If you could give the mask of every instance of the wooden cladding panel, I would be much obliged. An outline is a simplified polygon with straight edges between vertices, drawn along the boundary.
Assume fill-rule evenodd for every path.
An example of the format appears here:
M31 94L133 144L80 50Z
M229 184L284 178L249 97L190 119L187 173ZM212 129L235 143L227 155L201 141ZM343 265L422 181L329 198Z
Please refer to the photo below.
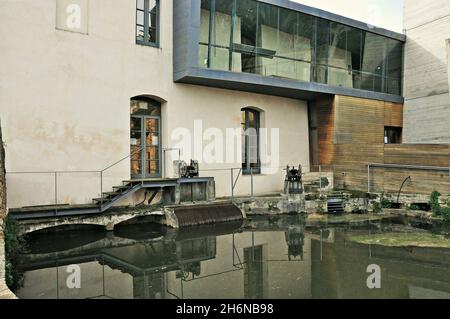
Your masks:
M330 165L334 160L334 133L335 129L334 124L335 115L334 110L334 99L322 99L317 101L312 105L311 112L311 122L310 124L317 135L316 140L317 145L316 147L318 163L312 163L315 164Z
M337 95L335 105L335 144L384 144L384 102L380 101L340 96Z
M394 103L385 102L384 105L384 114L385 112L384 121L384 126L395 127L403 127L403 105Z
M386 145L384 151L384 163L391 164L417 165L428 166L450 167L450 145L436 145L414 144L402 144L394 145Z
M441 194L448 195L450 194L450 176L448 172L441 172L417 170L393 169L381 169L382 173L384 177L383 187L381 188L378 186L373 189L376 191L381 191L389 193L397 193L399 190L402 183L407 177L411 177L411 180L406 182L404 187L401 193L407 193L430 194L435 190L439 191ZM377 175L380 169L375 169L373 175Z

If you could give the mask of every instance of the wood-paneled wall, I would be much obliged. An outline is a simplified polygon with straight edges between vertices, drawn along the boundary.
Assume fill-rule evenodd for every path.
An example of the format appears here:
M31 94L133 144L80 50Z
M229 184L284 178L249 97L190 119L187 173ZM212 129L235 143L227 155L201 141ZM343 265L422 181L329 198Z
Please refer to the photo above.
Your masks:
M318 156L319 162L326 169L334 169L336 187L366 191L368 187L368 163L377 163L434 166L446 167L450 166L450 145L410 145L406 144L384 145L384 130L385 126L394 127L403 127L403 105L393 103L342 96L335 96L334 100L322 100L313 104L311 110L317 123ZM437 189L443 194L450 194L450 172L437 172L397 169L384 169L378 168L371 171L371 190L377 192L397 192L406 177L411 176L412 182L408 182L404 192L428 194Z

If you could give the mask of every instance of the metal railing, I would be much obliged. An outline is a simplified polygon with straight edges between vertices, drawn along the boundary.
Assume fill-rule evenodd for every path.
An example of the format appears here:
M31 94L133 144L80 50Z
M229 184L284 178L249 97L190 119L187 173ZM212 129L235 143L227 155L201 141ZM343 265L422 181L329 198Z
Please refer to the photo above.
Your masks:
M7 172L6 175L51 175L53 180L53 202L48 204L48 206L54 206L55 216L58 212L58 208L62 205L68 204L60 202L61 187L60 186L61 175L71 175L92 174L97 176L100 190L99 195L99 208L101 212L105 202L103 198L106 174L111 170L130 158L135 154L142 151L145 147L143 146L133 151L128 155L100 170L81 170L65 171L61 170L55 171L34 171L12 172ZM239 182L243 176L249 177L250 184L248 188L250 197L254 199L255 193L255 177L265 176L263 172L262 176L259 174L260 170L275 170L285 172L287 166L273 167L268 167L262 166L262 168L258 168L258 174L255 174L255 168L250 168L250 174L244 174L242 167L237 167L210 169L201 169L200 173L213 172L229 172L231 201L235 202L236 192ZM319 188L321 196L323 191L322 178L322 174L323 168L320 164L319 166L303 166L304 172L319 172ZM182 150L178 148L162 148L163 158L163 177L167 178L166 166L165 160L167 160L166 152L178 151L178 160L180 160ZM280 189L283 182L280 178ZM52 196L45 196L50 200Z
M276 170L279 172L286 172L286 166L274 167L267 167L263 166L260 168L250 168L250 173L246 174L243 173L243 167L219 168L200 169L200 173L221 172L229 172L230 188L229 186L230 195L232 202L235 202L236 196L236 190L239 182L244 176L249 178L250 185L248 186L246 194L247 192L253 200L255 196L255 178L259 178L262 176L266 176L264 173L260 174L254 174L255 170L259 171L263 170ZM311 173L318 173L319 177L319 188L320 196L322 196L324 191L323 178L323 170L324 166L318 165L316 166L303 166L303 175ZM280 189L283 189L284 178L284 174L282 174L283 181L280 178Z
M371 185L371 169L380 168L395 169L408 170L412 170L436 172L447 172L450 179L450 166L448 167L431 166L417 165L412 165L392 164L369 163L367 166L367 190L369 194L372 190Z

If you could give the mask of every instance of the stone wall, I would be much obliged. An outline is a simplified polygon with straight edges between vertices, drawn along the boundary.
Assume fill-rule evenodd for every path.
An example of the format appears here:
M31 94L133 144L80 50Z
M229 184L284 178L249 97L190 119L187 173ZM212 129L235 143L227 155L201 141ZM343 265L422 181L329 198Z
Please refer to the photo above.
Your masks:
M6 199L6 189L5 166L5 155L4 148L1 131L1 124L0 127L0 299L11 298L16 298L9 289L6 284L5 279L5 256L4 235L3 230L4 224L4 220L6 216L7 212Z

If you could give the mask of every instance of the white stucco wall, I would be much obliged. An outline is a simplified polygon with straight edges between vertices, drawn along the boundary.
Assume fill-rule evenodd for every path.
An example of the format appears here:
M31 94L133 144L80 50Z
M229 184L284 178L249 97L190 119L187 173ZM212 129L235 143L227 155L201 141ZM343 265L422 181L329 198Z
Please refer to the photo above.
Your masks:
M135 44L135 1L97 0L88 2L89 13L88 34L56 30L56 0L2 0L0 4L0 113L6 147L6 171L58 171L77 170L99 171L129 154L129 112L130 98L139 95L150 95L163 99L162 139L163 147L168 148L175 144L169 139L172 131L180 126L193 130L195 120L203 120L203 128L240 128L241 107L252 106L264 111L265 127L280 128L280 165L309 165L307 107L305 102L284 98L172 83L172 1L161 1L161 44L159 49ZM8 175L9 207L47 204L54 203L54 174L34 174L30 175ZM64 203L86 203L100 194L100 179L98 173L58 174L58 201ZM256 177L256 192L264 194L282 189L283 172L276 174ZM128 160L104 174L104 191L130 177ZM224 196L230 193L230 172L207 173L216 177L217 196ZM236 194L249 193L249 177L244 177L238 182ZM229 164L201 164L201 169L239 167L240 162ZM172 172L170 165L166 171Z
M407 40L405 48L404 93L405 97L404 120L404 131L403 138L405 143L450 143L450 130L448 124L450 116L450 103L448 73L449 66L447 57L446 40L450 38L450 2L446 0L426 0L422 1L406 0L404 6L405 10L405 25Z

